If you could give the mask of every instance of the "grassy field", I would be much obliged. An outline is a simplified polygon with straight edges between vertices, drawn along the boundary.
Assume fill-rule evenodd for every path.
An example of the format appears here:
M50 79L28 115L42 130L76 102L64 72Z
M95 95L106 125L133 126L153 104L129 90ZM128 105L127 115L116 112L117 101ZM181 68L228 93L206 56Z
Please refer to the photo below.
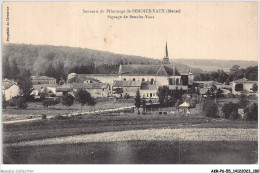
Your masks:
M92 111L106 109L114 108L118 108L128 106L132 106L133 104L132 100L129 100L129 102L119 102L121 101L114 102L111 98L110 100L102 101L97 101L96 105L92 107L86 105L82 107L81 106L80 104L76 103L69 107L63 106L61 103L54 106L50 106L48 109L44 108L41 102L29 102L27 108L23 110L15 108L3 109L3 111L2 116L3 114L2 120L5 121L16 120L25 119L29 116L39 116L42 114L51 115L64 114L76 112L81 111Z
M257 162L257 142L242 142L238 141L232 142L225 142L221 141L211 142L198 142L194 141L188 142L153 141L126 141L122 142L97 143L71 144L38 146L10 147L3 147L4 159L4 163L7 164L64 164L253 164Z
M239 140L235 141L201 141L190 141L176 140L166 141L164 140L158 141L158 139L151 141L147 139L143 140L139 140L107 142L103 141L99 142L93 142L70 144L65 143L61 144L43 145L10 146L9 144L29 141L42 140L50 138L58 138L63 139L68 136L78 136L82 139L84 135L110 132L115 138L119 137L113 132L123 131L138 130L142 132L147 129L151 130L156 129L195 129L202 128L206 131L213 128L225 128L228 132L232 128L242 131L245 129L252 129L257 130L258 126L256 121L233 121L219 118L215 119L196 114L192 114L184 116L174 114L162 115L155 114L138 115L131 113L119 114L96 115L79 118L73 118L61 120L50 119L44 120L35 120L27 122L23 122L7 124L3 124L3 157L4 163L21 164L252 164L257 162L258 145L258 141L243 141ZM121 103L113 103L111 100L104 103L100 103L96 108L112 107L122 107ZM41 111L47 111L43 109L36 108L35 113ZM55 111L63 111L56 108ZM240 134L235 132L235 136Z
M213 119L201 116L196 116L192 115L186 116L160 115L149 115L151 114L137 116L137 115L129 113L129 114L113 116L94 116L86 118L80 119L58 120L38 120L30 122L25 122L9 124L3 124L3 143L13 143L23 141L57 137L73 135L87 134L91 134L112 131L135 130L140 129L163 128L186 128L190 127L195 128L244 128L242 129L251 128L257 128L257 122L241 121L231 121L223 119Z

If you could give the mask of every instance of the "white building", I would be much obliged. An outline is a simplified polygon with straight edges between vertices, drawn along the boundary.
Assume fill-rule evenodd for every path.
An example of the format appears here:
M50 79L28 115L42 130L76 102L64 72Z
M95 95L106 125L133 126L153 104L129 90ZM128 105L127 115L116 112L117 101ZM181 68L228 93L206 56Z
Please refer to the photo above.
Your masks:
M253 93L253 89L252 91L253 86L258 84L258 81L252 81L245 79L247 78L241 78L243 79L236 80L230 83L232 83L232 94L236 95L240 95L242 93L240 92Z
M6 102L7 101L13 98L14 97L19 96L20 92L20 88L17 84L17 83L7 79L4 79L2 82L2 93L5 98Z

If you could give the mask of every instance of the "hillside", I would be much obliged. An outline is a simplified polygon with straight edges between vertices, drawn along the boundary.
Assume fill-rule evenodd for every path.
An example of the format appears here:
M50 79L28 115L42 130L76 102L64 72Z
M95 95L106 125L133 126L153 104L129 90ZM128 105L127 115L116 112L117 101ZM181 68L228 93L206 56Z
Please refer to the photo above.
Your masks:
M43 45L38 45L16 44L7 44L3 46L3 61L9 60L11 63L14 58L20 68L30 69L32 73L40 73L45 71L48 66L52 63L54 65L58 64L58 62L62 62L67 70L77 65L89 65L93 63L97 66L104 64L110 65L123 64L160 64L160 60L148 58L137 56L117 54L109 52L95 50L78 48L70 47L57 46ZM175 63L174 65L180 70L186 70L190 68L183 64ZM203 72L198 68L191 68L193 72ZM115 72L108 72L110 73L116 73Z
M219 69L223 69L224 71L228 72L233 65L238 65L242 68L246 68L250 66L257 66L259 62L255 61L251 61L233 60L218 60L200 59L174 59L173 62L184 64L193 68L197 68L202 70L205 71L215 71Z

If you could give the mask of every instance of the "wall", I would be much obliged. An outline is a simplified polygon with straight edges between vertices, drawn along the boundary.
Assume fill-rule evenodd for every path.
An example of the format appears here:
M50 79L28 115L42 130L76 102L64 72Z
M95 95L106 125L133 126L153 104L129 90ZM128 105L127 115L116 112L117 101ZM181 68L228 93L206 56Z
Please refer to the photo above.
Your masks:
M235 86L238 84L243 84L243 91L252 92L252 90L251 90L254 84L254 83L234 83L233 81L232 86L232 94L237 95L241 94L241 91L235 91ZM257 83L258 82L255 83L256 85Z
M107 83L112 86L114 81L115 80L119 80L119 75L109 75L103 74L105 75L86 75L86 77L88 77L93 78L98 80L102 83Z
M19 96L20 89L19 86L15 85L14 85L9 88L5 90L2 90L2 92L5 96L6 101L10 100L11 99L16 96Z
M158 98L157 94L156 96L157 90L140 90L140 94L142 99L144 97L146 99L158 99ZM149 95L152 94L152 97ZM148 97L147 95L148 93Z

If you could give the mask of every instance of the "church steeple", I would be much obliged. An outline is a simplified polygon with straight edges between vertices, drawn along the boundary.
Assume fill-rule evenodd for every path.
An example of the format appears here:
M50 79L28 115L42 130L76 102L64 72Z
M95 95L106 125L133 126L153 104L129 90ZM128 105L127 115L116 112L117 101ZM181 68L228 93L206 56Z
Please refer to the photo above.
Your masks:
M167 42L166 43L166 56L164 57L168 57L168 53Z
M166 51L165 49L166 53L165 51L165 57L163 59L163 64L170 64L169 58L168 55L167 40L166 42Z

